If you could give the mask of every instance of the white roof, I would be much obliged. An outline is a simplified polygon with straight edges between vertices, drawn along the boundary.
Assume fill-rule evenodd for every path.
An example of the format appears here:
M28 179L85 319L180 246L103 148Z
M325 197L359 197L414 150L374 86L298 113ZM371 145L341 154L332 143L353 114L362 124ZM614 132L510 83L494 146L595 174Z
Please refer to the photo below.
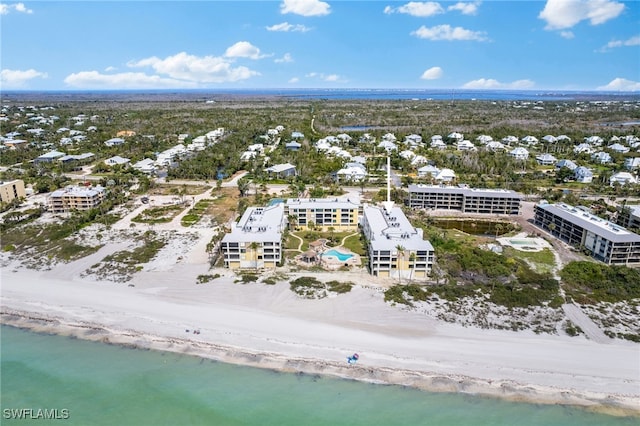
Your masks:
M295 166L289 163L285 163L283 164L279 164L271 166L265 169L266 171L271 172L277 173L281 172L295 168Z
M278 203L274 205L266 207L249 207L237 223L231 228L231 233L227 233L223 238L222 242L266 242L281 241L284 224L284 203Z
M402 246L405 250L414 251L420 250L433 251L433 247L430 242L423 239L422 229L413 227L399 207L393 207L388 211L381 207L365 205L363 211L363 221L367 221L372 235L368 235L370 245L373 250L385 250L396 251L398 246Z

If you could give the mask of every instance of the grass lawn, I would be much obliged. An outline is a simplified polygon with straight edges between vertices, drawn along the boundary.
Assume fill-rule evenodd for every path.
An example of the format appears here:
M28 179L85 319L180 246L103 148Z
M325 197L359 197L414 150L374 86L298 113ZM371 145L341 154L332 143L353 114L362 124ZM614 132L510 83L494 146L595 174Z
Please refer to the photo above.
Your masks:
M525 252L509 247L505 247L504 252L505 256L524 260L528 262L536 272L543 273L550 273L555 266L555 257L550 249L546 248L539 252Z

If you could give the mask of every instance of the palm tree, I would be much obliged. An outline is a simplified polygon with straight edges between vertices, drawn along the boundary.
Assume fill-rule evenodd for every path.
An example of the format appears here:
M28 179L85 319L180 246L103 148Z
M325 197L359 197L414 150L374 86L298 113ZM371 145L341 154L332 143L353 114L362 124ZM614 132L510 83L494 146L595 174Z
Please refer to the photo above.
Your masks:
M241 178L237 181L238 189L240 193L240 197L244 197L248 191L250 186L249 180L243 177L244 178Z
M258 269L258 243L256 242L252 242L249 247L252 251L252 258L254 263L254 267L257 273Z
M414 273L415 267L416 256L415 252L411 252L409 256L409 260L411 263L410 268L410 272L409 283L411 283L412 279L413 271Z
M397 266L399 283L401 283L402 271L402 261L404 260L405 248L405 247L401 245L398 245L395 247L397 251Z

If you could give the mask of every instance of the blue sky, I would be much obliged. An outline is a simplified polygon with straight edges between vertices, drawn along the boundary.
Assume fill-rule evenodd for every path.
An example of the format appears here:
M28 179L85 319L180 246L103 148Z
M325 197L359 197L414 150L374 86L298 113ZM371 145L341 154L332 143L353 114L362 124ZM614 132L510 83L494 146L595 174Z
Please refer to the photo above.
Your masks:
M495 89L640 91L640 2L611 0L455 1L426 2L285 0L275 1L50 1L0 2L0 87L4 90L164 89L349 88Z

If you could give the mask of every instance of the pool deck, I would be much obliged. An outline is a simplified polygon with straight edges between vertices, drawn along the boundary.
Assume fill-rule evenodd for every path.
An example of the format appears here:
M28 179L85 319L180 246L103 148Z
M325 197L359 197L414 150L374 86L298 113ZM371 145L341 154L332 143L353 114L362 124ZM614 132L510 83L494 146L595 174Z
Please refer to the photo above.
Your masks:
M547 241L542 238L538 237L527 237L527 233L522 233L515 236L509 237L498 238L497 240L502 246L506 246L511 247L517 250L530 252L535 251L541 251L546 248L551 248L551 245Z

